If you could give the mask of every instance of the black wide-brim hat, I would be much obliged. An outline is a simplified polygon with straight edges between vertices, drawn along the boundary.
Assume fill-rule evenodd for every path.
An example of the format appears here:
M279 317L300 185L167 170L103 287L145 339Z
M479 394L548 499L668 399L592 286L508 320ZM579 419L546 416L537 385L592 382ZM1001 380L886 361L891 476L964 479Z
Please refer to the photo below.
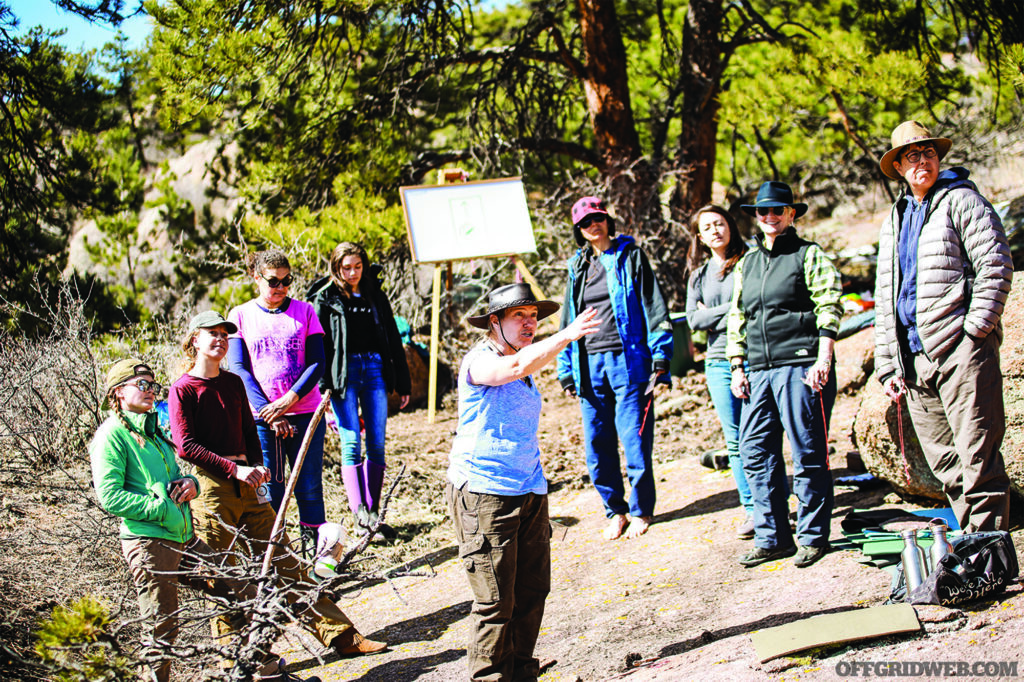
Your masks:
M500 312L506 309L523 306L535 306L538 311L538 320L544 319L558 310L560 304L547 300L538 300L529 284L523 283L517 283L498 287L489 292L487 311L481 315L467 316L466 320L470 325L482 329L487 329L489 316Z
M781 207L792 206L796 212L796 218L804 215L808 209L807 204L793 201L793 192L788 184L776 181L767 181L760 186L754 205L741 205L742 209L751 216L756 215L756 209L761 208Z

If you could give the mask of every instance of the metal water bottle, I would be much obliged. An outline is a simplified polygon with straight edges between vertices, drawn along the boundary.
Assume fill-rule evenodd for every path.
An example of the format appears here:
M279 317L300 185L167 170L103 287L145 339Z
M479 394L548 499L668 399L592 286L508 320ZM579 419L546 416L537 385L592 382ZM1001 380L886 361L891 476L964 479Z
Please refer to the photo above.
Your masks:
M901 554L903 570L908 595L922 583L927 573L925 554L922 548L917 543L916 532L913 528L900 532L905 544Z
M944 524L937 524L933 522L930 529L933 537L933 543L930 549L930 558L933 569L939 567L941 559L945 556L952 553L952 547L947 538L948 527Z

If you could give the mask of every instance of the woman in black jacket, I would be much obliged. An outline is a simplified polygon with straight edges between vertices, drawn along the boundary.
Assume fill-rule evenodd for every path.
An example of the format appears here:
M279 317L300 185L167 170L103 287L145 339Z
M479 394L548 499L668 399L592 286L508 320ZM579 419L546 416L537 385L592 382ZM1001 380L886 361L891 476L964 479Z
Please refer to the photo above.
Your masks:
M385 469L385 435L388 393L395 391L401 396L400 409L407 405L411 391L411 382L404 349L390 303L380 287L378 265L371 269L365 249L357 244L343 241L333 250L330 260L330 273L310 285L308 296L325 331L325 353L328 367L321 384L333 391L332 405L337 421L342 447L342 475L351 508L359 527L371 528L376 524ZM366 457L362 457L360 451L360 407L366 434Z

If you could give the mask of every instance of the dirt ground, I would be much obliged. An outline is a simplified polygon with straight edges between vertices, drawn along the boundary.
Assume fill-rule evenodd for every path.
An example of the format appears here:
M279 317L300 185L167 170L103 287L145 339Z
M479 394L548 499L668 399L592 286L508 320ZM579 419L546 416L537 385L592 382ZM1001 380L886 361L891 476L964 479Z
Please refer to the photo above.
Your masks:
M890 578L887 572L857 562L853 551L834 551L811 567L797 570L789 559L745 570L735 561L751 544L734 536L742 515L730 473L702 468L697 457L706 449L724 444L700 374L693 372L659 395L655 449L658 503L656 520L646 535L634 540L603 541L601 534L605 519L584 467L578 406L560 392L549 370L539 380L545 399L541 430L544 465L552 484L550 507L556 526L552 544L553 584L536 653L544 661L554 661L541 678L546 681L637 680L682 680L835 679L841 661L1019 661L1024 630L1024 597L1015 585L1002 596L961 611L929 607L920 613L931 620L920 633L821 649L759 664L749 633L816 615L881 604L888 597ZM343 595L342 606L365 635L389 642L390 651L376 656L345 660L321 653L313 639L295 632L281 642L282 651L298 675L319 675L323 680L442 681L465 678L465 648L471 596L441 504L447 453L455 423L454 405L449 405L430 426L423 410L389 420L389 442L409 471L391 506L389 520L401 534L396 546L377 550L377 561L401 559L418 576L397 578ZM841 394L833 415L831 463L835 477L844 476L858 397ZM885 486L866 491L837 487L832 538L840 537L839 522L849 510L898 502ZM1019 548L1024 538L1019 529L1013 536Z

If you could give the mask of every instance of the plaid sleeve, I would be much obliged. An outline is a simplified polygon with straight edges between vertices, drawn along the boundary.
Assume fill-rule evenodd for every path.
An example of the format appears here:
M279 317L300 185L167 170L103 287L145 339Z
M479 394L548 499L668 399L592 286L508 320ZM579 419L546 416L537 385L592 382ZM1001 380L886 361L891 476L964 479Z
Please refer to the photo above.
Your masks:
M843 312L840 298L842 294L841 279L839 271L818 245L814 244L807 249L804 262L804 271L805 279L813 304L820 336L836 338Z
M733 269L733 288L731 306L728 314L726 356L727 358L740 357L746 357L746 319L745 314L740 304L740 300L742 288L742 266L745 259L741 259Z

